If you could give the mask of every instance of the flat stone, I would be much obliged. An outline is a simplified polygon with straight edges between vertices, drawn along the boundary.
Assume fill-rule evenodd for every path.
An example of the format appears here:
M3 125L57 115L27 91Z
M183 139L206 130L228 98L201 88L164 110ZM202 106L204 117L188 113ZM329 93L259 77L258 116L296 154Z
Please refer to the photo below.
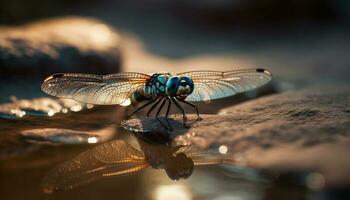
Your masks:
M56 145L75 144L94 143L103 142L112 138L116 132L115 125L120 123L125 115L125 109L121 106L102 106L100 107L87 104L83 104L70 99L48 98L44 97L31 99L19 99L12 97L12 102L8 103L0 104L0 127L1 131L0 144L0 160L20 157L40 150L42 145Z
M59 144L77 144L88 143L92 144L105 141L112 138L114 134L114 127L108 127L103 129L94 131L80 131L67 129L55 128L43 128L24 130L20 132L20 134L24 140L34 143L58 145Z
M347 170L350 166L350 160L347 154L350 143L350 115L348 110L350 105L350 88L343 86L322 86L286 92L279 94L264 97L234 106L222 109L219 114L209 115L201 115L203 120L192 124L188 130L181 125L181 117L175 117L171 122L175 131L168 133L175 138L176 143L185 145L192 144L204 149L221 145L226 145L231 159L234 164L275 172L302 171L321 173L327 186L350 184L350 174ZM161 131L161 125L153 118L127 120L123 124L128 130L145 131ZM195 115L188 115L189 121L194 120Z
M42 78L53 73L62 72L108 73L120 71L120 41L119 34L108 25L98 20L90 18L68 17L40 21L20 26L4 27L0 27L0 72L1 76L16 75L17 79L22 73L25 77L31 75Z
M44 97L31 99L18 99L12 95L11 100L12 102L0 104L0 119L16 119L29 116L37 116L50 117L56 114L56 113L60 113L77 112L85 109L89 109L93 108L93 105L80 103L76 101L69 99L56 98L56 99Z

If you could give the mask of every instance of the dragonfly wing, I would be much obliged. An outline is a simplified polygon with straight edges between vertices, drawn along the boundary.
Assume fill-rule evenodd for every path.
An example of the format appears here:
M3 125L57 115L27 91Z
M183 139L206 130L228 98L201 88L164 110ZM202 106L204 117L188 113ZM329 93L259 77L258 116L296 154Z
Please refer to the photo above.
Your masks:
M138 73L127 72L118 74L102 75L84 74L76 73L65 73L55 74L47 78L42 85L42 90L51 95L58 97L70 98L80 102L101 105L107 105L120 104L129 98L132 93L144 85L150 79L149 75Z
M191 101L205 101L217 99L226 97L254 89L265 84L271 80L271 73L264 69L242 69L236 70L223 72L217 71L198 71L186 72L177 74L181 76L186 75L191 77L194 83L194 92L185 99Z
M57 190L64 190L71 189L77 186L108 176L114 176L134 172L148 167L149 165L145 160L144 154L133 147L124 141L120 140L116 140L95 147L82 153L70 160L58 166L49 172L43 179L42 186L44 192L51 193Z

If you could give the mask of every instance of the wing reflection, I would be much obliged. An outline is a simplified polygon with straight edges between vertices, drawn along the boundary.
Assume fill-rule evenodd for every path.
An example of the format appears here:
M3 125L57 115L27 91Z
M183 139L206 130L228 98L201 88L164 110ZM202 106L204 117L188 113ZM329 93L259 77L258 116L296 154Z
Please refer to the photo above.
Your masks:
M139 139L140 151L123 140L117 140L102 144L86 151L58 166L49 172L43 179L42 188L45 193L51 193L58 190L67 190L105 177L126 174L138 171L146 168L150 166L156 169L164 169L170 179L175 180L188 178L192 173L195 165L203 165L227 163L232 163L231 159L224 159L225 156L217 152L202 152L191 146L172 146L168 144L151 144Z
M71 189L75 187L98 179L103 177L124 174L140 170L149 166L149 164L144 160L144 155L129 144L121 140L117 140L111 142L105 143L88 150L80 154L74 158L58 166L49 172L44 178L42 185L44 192L51 193L56 190L64 190Z

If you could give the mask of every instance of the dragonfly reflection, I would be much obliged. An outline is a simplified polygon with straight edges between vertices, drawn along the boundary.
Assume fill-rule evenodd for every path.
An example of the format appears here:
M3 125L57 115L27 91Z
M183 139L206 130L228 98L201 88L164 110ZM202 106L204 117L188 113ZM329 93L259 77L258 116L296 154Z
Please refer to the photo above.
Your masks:
M185 179L189 177L192 173L195 165L204 165L228 163L233 163L233 160L218 152L200 151L191 146L177 146L173 147L169 145L159 144L151 144L139 140L140 150L123 140L116 140L102 144L86 151L78 155L72 159L58 166L52 170L44 177L42 187L44 192L51 193L58 190L66 190L106 177L115 176L132 173L150 167L157 169L164 169L169 178L173 180Z
M147 116L160 104L155 116L157 119L165 128L172 129L169 120L169 113L172 103L182 113L183 119L183 125L186 126L186 117L185 112L180 103L186 104L194 108L200 120L198 108L190 102L194 102L211 100L223 98L254 89L265 84L271 80L271 74L267 69L257 69L244 69L228 71L195 71L179 73L175 75L168 73L157 73L150 75L133 72L128 72L106 75L80 74L78 73L63 73L55 74L47 78L42 85L42 90L51 95L61 97L70 98L80 102L92 104L103 105L125 104L125 102L132 102L136 103L144 100L149 101L135 110L131 115L144 108L150 106ZM167 125L163 124L159 117L160 113L167 102L165 117Z

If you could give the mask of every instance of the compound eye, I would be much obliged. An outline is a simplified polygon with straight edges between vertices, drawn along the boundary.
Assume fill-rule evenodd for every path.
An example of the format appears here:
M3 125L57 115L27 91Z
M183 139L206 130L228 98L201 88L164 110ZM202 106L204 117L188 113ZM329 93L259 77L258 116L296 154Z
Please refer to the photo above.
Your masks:
M192 79L188 76L184 76L182 77L181 78L181 84L180 82L181 86L188 88L187 87L187 85L190 89L190 92L191 94L194 89L194 85Z
M179 77L175 76L172 77L167 81L166 86L166 91L168 95L175 96L179 87L180 79Z
M166 82L166 78L167 80L166 76L162 75L159 75L157 78L158 82L161 84L165 84Z

